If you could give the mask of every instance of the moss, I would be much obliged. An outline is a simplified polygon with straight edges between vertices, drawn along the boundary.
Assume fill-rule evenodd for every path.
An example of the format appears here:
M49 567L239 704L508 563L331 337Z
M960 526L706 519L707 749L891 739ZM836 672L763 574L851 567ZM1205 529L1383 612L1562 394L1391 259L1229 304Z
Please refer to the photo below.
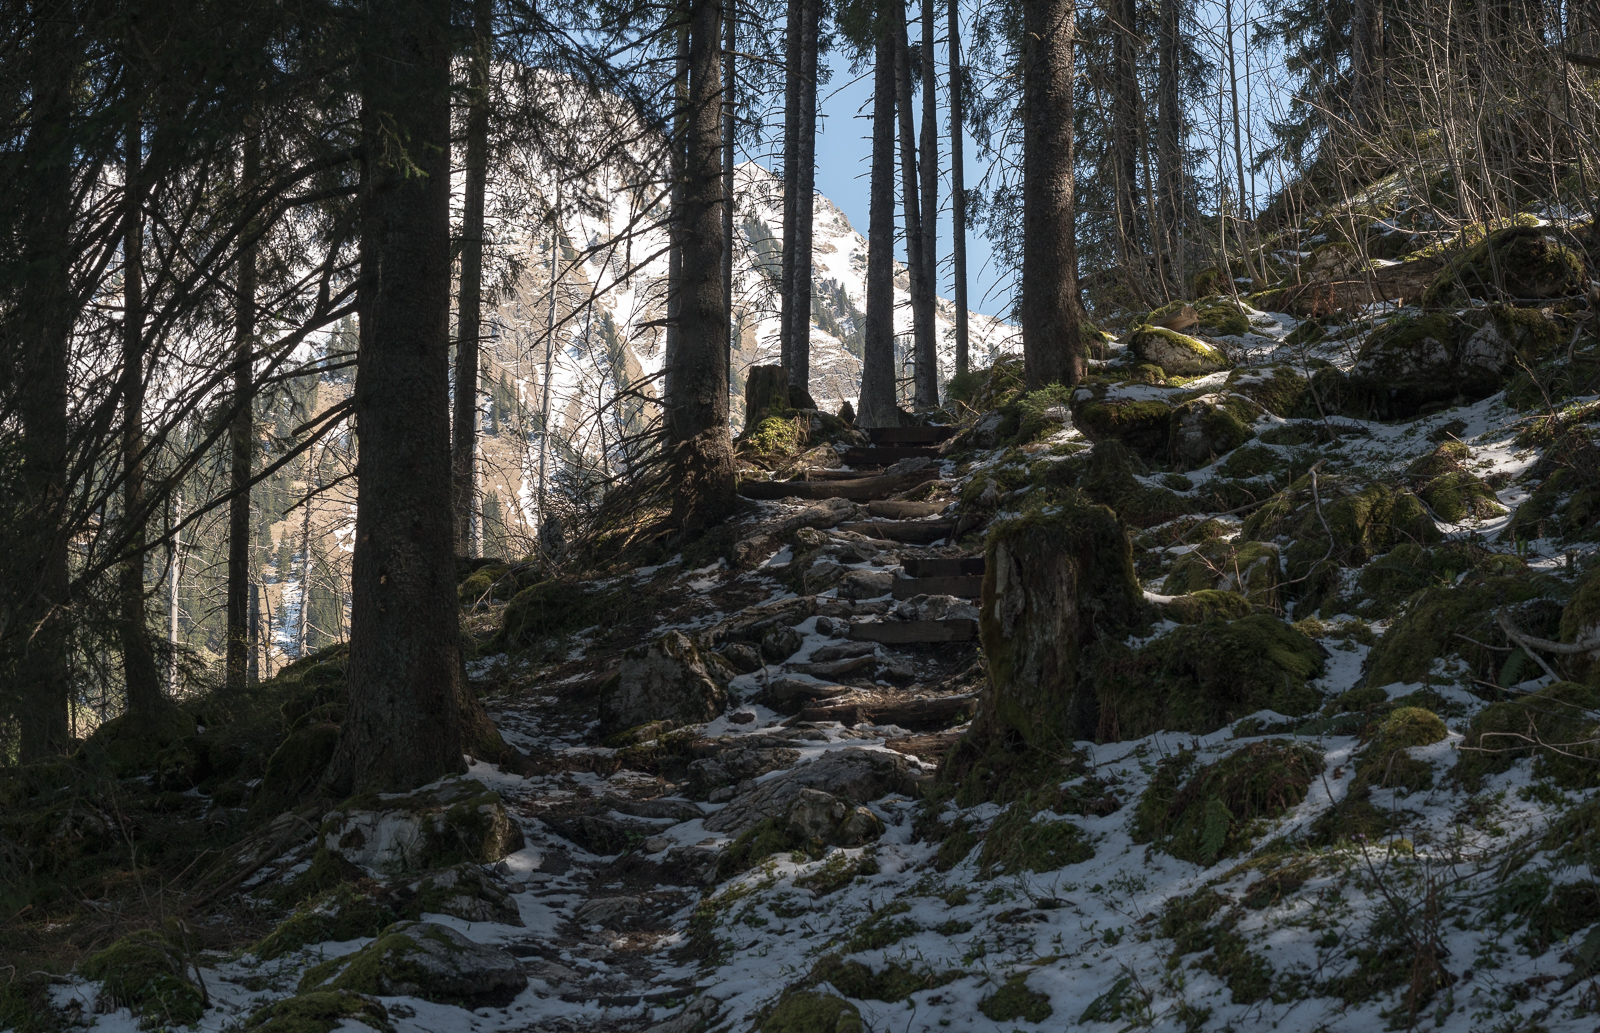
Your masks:
M800 421L792 414L774 414L766 417L738 442L740 451L762 457L789 455L797 450L802 438Z
M1231 364L1223 352L1200 340L1185 334L1163 328L1145 325L1135 328L1129 339L1129 350L1137 360L1159 366L1167 373L1185 376L1196 376L1227 369Z
M891 1002L899 1002L918 992L937 988L961 978L962 973L955 971L935 972L931 970L918 970L893 961L877 971L861 961L845 960L836 955L826 955L813 966L809 979L814 983L828 983L850 998Z
M1558 682L1533 693L1488 706L1475 716L1467 730L1454 773L1466 785L1477 785L1486 774L1508 770L1517 758L1533 757L1533 774L1568 789L1584 789L1600 785L1600 726L1590 712L1600 707L1600 688L1569 682Z
M1176 561L1164 584L1165 594L1175 595L1212 589L1237 592L1253 605L1275 610L1280 608L1279 587L1282 578L1279 548L1271 543L1239 541L1231 543L1215 543L1184 554Z
M1410 477L1424 480L1463 470L1470 457L1470 448L1460 441L1450 440L1440 443L1430 454L1418 458L1408 465L1406 473Z
M1470 572L1519 574L1527 568L1515 557L1485 552L1481 549L1454 544L1425 547L1412 543L1402 543L1364 566L1357 578L1357 591L1349 598L1336 601L1329 606L1370 619L1392 617L1411 596L1427 588L1452 586L1460 575Z
M1289 465L1285 457L1275 449L1258 445L1252 445L1239 448L1218 464L1218 472L1229 478L1248 478L1288 471Z
M1556 240L1546 228L1512 226L1493 231L1484 239L1457 255L1438 276L1423 297L1424 305L1443 305L1457 303L1471 297L1497 300L1495 271L1498 266L1506 294L1515 299L1537 299L1561 297L1581 289L1586 279L1585 263L1576 250Z
M316 789L332 758L340 733L340 725L329 722L317 722L305 726L287 736L268 760L266 770L251 802L250 817L253 822L268 820L295 806Z
M473 604L484 598L494 591L493 601L502 601L510 595L506 589L515 585L514 581L506 577L510 568L504 565L486 565L477 569L458 584L458 599L463 605Z
M1165 401L1120 399L1105 400L1092 398L1073 402L1074 426L1096 443L1118 441L1147 462L1164 462L1168 452L1172 409Z
M506 608L497 643L503 649L548 648L553 642L602 620L606 606L606 596L578 582L552 579L535 584L518 592Z
M140 1027L145 1029L160 1025L191 1025L199 1021L204 1011L204 993L188 977L189 965L184 953L165 934L152 930L144 930L125 937L86 959L78 969L85 978L102 981L102 992L114 1005L128 1008L141 1018Z
M1241 336L1249 333L1250 325L1248 318L1233 299L1218 296L1206 299L1196 304L1196 311L1200 318L1199 326L1209 331L1214 335L1229 336Z
M790 834L785 823L777 818L767 818L742 833L719 857L717 865L717 878L722 881L753 867L765 858L776 853L785 853L809 846ZM820 854L820 848L814 848L816 853Z
M1506 385L1506 404L1519 411L1542 410L1562 404L1577 396L1593 394L1600 389L1600 353L1595 352L1591 341L1587 350L1575 349L1569 359L1564 355L1546 361L1516 374Z
M1410 792L1419 792L1433 787L1432 765L1409 756L1409 748L1437 743L1447 737L1448 731L1442 720L1431 711L1418 707L1398 707L1386 717L1373 740L1356 758L1356 775L1351 784L1350 793L1358 793L1365 788L1402 788Z
M345 941L359 938L376 936L399 918L389 906L360 891L356 886L346 883L296 911L253 948L252 952L261 960L271 960L310 944Z
M878 874L879 868L876 859L867 852L855 855L842 851L835 851L826 857L822 865L816 870L793 880L795 887L811 890L817 897L822 897L841 889L858 878Z
M1571 598L1563 609L1559 626L1560 641L1567 643L1587 642L1600 636L1600 566L1596 566L1587 572L1579 582Z
M1177 956L1209 950L1215 942L1215 931L1207 926L1210 920L1230 903L1228 899L1209 887L1189 895L1170 899L1164 904L1160 917L1159 929L1161 936L1174 940L1174 949Z
M1367 662L1367 681L1374 685L1421 681L1429 675L1436 658L1459 657L1483 680L1495 681L1506 654L1497 650L1505 641L1493 615L1498 609L1532 600L1557 588L1548 579L1525 576L1475 576L1457 584L1428 587L1411 599L1372 651ZM1532 634L1544 634L1543 628L1524 625ZM1476 646L1470 639L1487 646Z
M1192 295L1198 297L1204 297L1213 294L1217 288L1226 282L1228 274L1223 270L1213 267L1209 267L1197 271L1192 277L1190 286Z
M1099 740L1106 741L1136 738L1161 730L1206 734L1263 708L1293 716L1304 714L1318 704L1317 692L1306 683L1323 671L1322 652L1314 641L1284 622L1265 614L1255 614L1233 621L1210 621L1178 628L1135 651L1112 651L1097 665L1096 676L1100 708Z
M1267 997L1271 991L1274 969L1263 957L1248 950L1245 939L1230 928L1217 932L1211 953L1200 960L1200 967L1216 976L1228 985L1233 1003L1242 1005L1254 1003Z
M921 927L913 920L902 917L911 907L903 900L882 907L868 919L856 927L845 943L846 954L883 949L919 931Z
M1506 510L1499 502L1492 488L1473 474L1463 471L1440 475L1421 488L1419 496L1437 518L1452 523L1460 523L1469 518L1480 520L1505 514Z
M1042 1023L1051 1017L1053 1009L1048 996L1028 988L1025 975L1011 977L1000 987L980 1000L978 1007L980 1012L995 1022L1010 1022L1020 1020L1033 1023Z
M1205 465L1218 456L1231 452L1255 437L1254 422L1261 414L1254 403L1240 396L1211 394L1191 400L1174 408L1170 417L1168 452L1171 461L1192 466Z
M1161 605L1160 609L1163 617L1181 624L1196 624L1237 619L1248 615L1253 611L1250 601L1236 592L1226 590L1202 589L1173 597L1170 602Z
M1019 800L1011 805L993 824L984 840L978 859L980 877L990 878L999 873L1014 875L1020 872L1048 872L1093 858L1094 849L1077 824L1057 819L1036 820L1038 814L1027 800Z
M388 1013L381 1003L358 994L341 991L319 991L303 994L267 1005L254 1012L244 1024L243 1029L255 1033L331 1033L351 1022L387 1033L393 1033Z
M1151 527L1196 511L1204 504L1198 500L1187 498L1167 489L1146 485L1135 476L1136 457L1118 441L1102 441L1097 443L1089 456L1079 485L1084 495L1093 501L1109 507L1123 520L1132 526Z
M1072 391L1063 385L1056 384L1021 396L1015 401L1017 427L1014 435L1010 438L1009 443L1019 445L1030 443L1062 426L1062 420L1049 415L1051 409L1065 409L1070 402Z
M865 1033L865 1027L857 1007L839 996L813 991L798 991L785 994L775 1007L761 1022L758 1028L761 1033Z
M1150 842L1176 857L1207 866L1250 847L1256 823L1279 816L1304 799L1312 778L1322 770L1323 755L1309 747L1280 740L1250 743L1216 763L1199 767L1176 792L1171 790L1171 777L1146 789L1149 801L1142 799L1132 831L1135 842Z
M162 750L184 739L196 735L196 722L191 712L163 700L148 711L130 712L99 725L90 735L85 745L85 753L106 759L116 777L123 778L145 775L157 767L157 759Z

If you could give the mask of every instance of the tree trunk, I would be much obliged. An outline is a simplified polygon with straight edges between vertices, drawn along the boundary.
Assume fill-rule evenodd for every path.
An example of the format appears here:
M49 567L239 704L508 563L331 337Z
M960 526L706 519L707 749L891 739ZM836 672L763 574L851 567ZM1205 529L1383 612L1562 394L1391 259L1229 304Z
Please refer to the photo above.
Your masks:
M1023 171L1023 259L1021 313L1026 385L1031 391L1056 382L1074 386L1084 375L1085 359L1081 334L1076 262L1073 150L1073 101L1076 22L1075 0L1036 0L1025 5L1022 55L1024 140Z
M302 562L299 585L299 617L297 629L296 658L303 658L307 653L310 610L311 572L311 539L312 493L315 489L315 445L306 452L305 498L303 502L301 550Z
M668 412L668 439L674 478L673 521L685 532L701 531L731 513L736 503L734 470L728 433L727 324L723 308L722 205L729 202L723 193L720 106L722 87L719 57L722 10L721 0L691 0L689 34L689 99L685 150L684 201L678 220L683 241L678 346L673 369L673 396Z
M787 373L781 366L751 366L747 374L745 393L745 434L753 431L766 417L790 408L790 386Z
M1120 260L1135 296L1142 301L1147 300L1148 289L1145 265L1146 249L1138 185L1138 141L1143 137L1143 126L1140 118L1139 87L1137 72L1137 6L1135 0L1114 0L1111 10L1113 40L1112 57L1112 122L1114 129L1111 147L1114 164L1115 206Z
M369 134L365 159L369 165L362 275L371 281L361 319L362 335L354 399L361 450L352 579L353 601L348 672L350 706L325 781L332 793L409 790L462 767L461 660L454 578L450 489L449 302L450 4L445 0L374 0L367 13L361 87L365 126L382 121L388 147Z
M790 0L786 52L783 240L781 300L781 358L792 385L809 396L809 351L811 326L812 250L814 210L817 72L820 0Z
M68 379L70 339L76 306L72 296L69 242L72 219L72 161L67 145L76 79L72 56L72 29L65 21L52 23L34 83L35 110L22 156L25 181L17 186L26 192L19 236L26 281L17 298L21 305L16 389L22 433L21 493L7 538L11 543L5 565L13 575L14 620L4 645L12 675L6 693L14 690L20 760L25 763L65 753L71 748L69 642L67 616L70 530L64 525L68 474Z
M917 149L912 108L912 87L908 33L903 3L894 4L898 123L900 137L901 181L907 261L909 275L913 331L913 404L917 409L933 408L938 402L938 369L936 344L931 316L932 304L931 276L925 255L917 171Z
M722 337L726 351L725 370L726 385L724 390L731 413L733 350L736 330L733 305L734 210L736 199L735 168L736 116L735 95L737 80L736 56L737 34L737 0L724 0L723 39L722 149L723 203L721 207L722 237Z
M142 411L145 399L142 220L143 186L142 122L136 109L131 113L125 132L125 206L123 232L124 263L121 373L119 389L122 403L121 443L124 479L123 488L124 549L130 557L122 563L118 576L119 622L128 713L138 719L156 713L163 701L161 681L147 624L145 571L146 503L144 475Z
M878 15L873 104L873 136L871 157L866 308L863 331L864 354L857 422L863 428L899 426L900 416L896 401L894 359L894 277L895 63L895 37L890 16Z
M963 73L960 60L959 0L948 0L948 49L950 73L949 92L950 108L952 224L952 257L955 316L955 367L957 375L968 373L970 362L967 287L966 250L966 199L964 191L964 158Z
M935 25L935 0L922 0L921 21L922 110L920 152L922 254L925 271L922 317L927 327L927 347L928 407L937 407L939 400L939 380L938 333L936 319L936 301L938 278L937 247L939 157L937 127L937 78L934 49Z
M1184 255L1185 244L1183 230L1186 207L1183 184L1182 109L1180 78L1182 0L1160 0L1159 8L1156 155L1162 247L1171 264L1171 277L1178 285L1177 292L1181 297L1188 292Z
M668 260L665 344L662 396L669 413L675 396L674 382L681 331L680 324L682 300L683 230L678 218L684 207L685 160L684 155L689 97L688 87L689 65L689 15L688 0L681 0L673 10L672 20L675 25L675 57L673 125L669 154L670 188L669 252Z
M492 43L493 0L473 0L473 42L468 61L468 104L456 352L452 475L454 510L455 554L468 558L475 554L472 528L475 505L475 480L481 335L482 266L489 121L489 79Z
M225 669L226 686L237 691L246 687L255 630L249 623L252 542L250 478L255 447L253 420L254 389L253 366L258 247L254 241L248 241L240 248L236 276L233 404L235 409L229 429L230 467L230 488L226 604L227 639ZM245 141L242 165L241 186L246 193L254 190L259 176L259 137L252 124Z

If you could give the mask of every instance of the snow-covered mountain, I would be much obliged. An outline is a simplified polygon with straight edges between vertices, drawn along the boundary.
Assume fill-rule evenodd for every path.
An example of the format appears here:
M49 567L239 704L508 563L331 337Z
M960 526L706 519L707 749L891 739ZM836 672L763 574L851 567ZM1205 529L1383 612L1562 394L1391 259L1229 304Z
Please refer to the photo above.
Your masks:
M502 245L515 276L490 312L484 364L487 383L483 490L505 515L487 514L485 530L492 539L499 519L513 538L536 526L542 448L539 413L551 413L544 479L552 491L572 489L573 472L615 466L629 433L640 429L647 399L657 397L664 360L668 238L658 189L617 187L606 177L575 194L569 185L560 207L561 243L554 256L556 288L552 313L552 262L549 221L518 234L502 229ZM832 202L819 193L814 198L813 289L810 390L819 405L831 411L858 399L866 291L867 241ZM733 353L733 424L742 426L742 389L750 366L779 363L782 181L762 166L747 161L736 169L734 308L740 332ZM969 314L971 362L980 368L1021 344L1015 328L987 315ZM908 274L897 266L895 319L904 391L909 394L911 317ZM943 298L937 303L941 383L954 372L954 305Z

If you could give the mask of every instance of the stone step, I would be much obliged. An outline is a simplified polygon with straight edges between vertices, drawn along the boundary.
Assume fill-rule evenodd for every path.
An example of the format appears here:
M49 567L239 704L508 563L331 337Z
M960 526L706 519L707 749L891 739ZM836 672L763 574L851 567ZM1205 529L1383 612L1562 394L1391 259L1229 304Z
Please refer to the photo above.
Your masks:
M949 576L898 578L892 583L892 593L894 599L910 599L920 595L946 595L960 598L975 599L981 597L983 579L982 575L972 576Z
M871 641L890 645L973 641L977 636L977 622L969 619L887 621L854 623L850 625L849 636L852 640Z
M906 576L913 578L956 577L969 576L982 576L986 569L986 558L982 555L961 557L907 557L902 564Z
M882 446L907 445L926 445L940 443L954 436L957 428L940 426L912 426L908 427L871 428L866 431L873 445Z
M918 519L936 515L944 510L949 504L945 502L918 502L885 500L870 502L867 507L868 513L875 517L890 519Z
M914 458L939 458L940 450L933 446L910 445L906 446L849 447L844 455L844 461L853 466L887 466L905 459Z
M839 525L840 530L863 534L869 537L909 544L928 544L947 538L955 531L955 520L870 520L845 522Z
M869 501L883 498L936 478L938 471L929 469L900 474L858 477L847 480L787 481L744 481L739 484L739 493L748 498L763 500L791 498L818 500L841 498L854 501Z

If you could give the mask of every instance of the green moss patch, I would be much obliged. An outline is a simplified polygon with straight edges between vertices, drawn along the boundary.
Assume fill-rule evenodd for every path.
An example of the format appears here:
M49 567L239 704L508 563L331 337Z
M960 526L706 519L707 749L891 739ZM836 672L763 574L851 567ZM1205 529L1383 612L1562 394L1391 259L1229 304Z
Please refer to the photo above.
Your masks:
M1183 762L1175 762L1162 778L1154 779L1140 803L1132 830L1134 841L1153 843L1175 857L1207 866L1249 848L1260 822L1280 816L1304 799L1311 781L1323 768L1323 756L1312 748L1280 739L1248 744L1221 760L1197 769L1180 785L1175 785Z
M163 1025L191 1025L199 1021L204 1011L204 993L189 977L189 964L184 952L162 933L145 929L125 937L86 959L78 969L85 978L102 981L102 992L114 1005L127 1008L140 1017L140 1027L146 1029Z
M1034 1023L1041 1023L1053 1016L1053 1008L1047 995L1028 988L1025 975L1010 978L1000 987L979 1001L979 1011L994 1022L1011 1022L1019 1020Z
M1040 872L1052 871L1093 858L1094 849L1079 827L1072 822L1047 816L1045 812L1029 806L1030 800L1018 800L995 820L984 840L978 859L980 877L989 878L1001 873L1014 875L1021 871Z
M253 1012L242 1028L253 1033L330 1033L347 1022L354 1022L384 1033L393 1033L387 1010L380 1002L364 996L344 991L314 991L267 1005Z
M1586 279L1585 264L1580 254L1573 248L1561 242L1547 228L1512 226L1494 231L1456 256L1439 275L1424 296L1424 304L1443 305L1461 302L1470 297L1500 301L1499 285L1511 299L1540 299L1560 297L1581 289Z
M1600 688L1569 682L1558 682L1533 693L1488 706L1474 717L1465 736L1455 770L1456 777L1472 786L1486 774L1505 771L1519 758L1532 757L1534 774L1565 788L1584 789L1600 785L1600 723L1592 713L1600 707Z
M1426 588L1410 599L1368 657L1368 683L1378 686L1394 683L1421 681L1428 677L1436 658L1456 657L1483 681L1498 682L1502 666L1509 662L1508 645L1494 615L1502 607L1511 607L1519 626L1531 634L1547 637L1556 631L1560 604L1517 606L1563 590L1552 579L1536 576L1474 575L1458 584Z
M1074 425L1094 442L1117 441L1145 460L1151 462L1165 462L1168 453L1172 407L1168 403L1158 400L1107 399L1092 398L1073 402Z
M962 973L954 971L937 972L912 968L897 962L892 962L877 970L860 961L842 959L836 955L826 955L813 966L810 978L814 983L828 983L850 998L891 1002L902 1001L917 992L934 989L961 978Z
M252 952L262 960L270 960L311 944L346 941L358 938L375 936L399 917L390 907L351 884L344 884L296 911L253 948Z
M1443 741L1449 733L1442 720L1430 710L1418 707L1400 707L1391 711L1380 726L1374 739L1355 759L1356 773L1349 792L1356 795L1366 788L1388 788L1419 792L1432 787L1434 778L1432 765L1409 755L1409 748Z
M864 1033L865 1028L856 1006L836 995L813 991L788 992L759 1024L760 1033Z
M1321 700L1308 681L1321 673L1323 664L1321 647L1301 632L1270 615L1255 614L1232 621L1214 620L1180 627L1136 650L1111 650L1096 667L1100 713L1099 738L1104 741L1138 738L1159 730L1208 733L1259 710L1270 709L1291 716L1306 714Z

